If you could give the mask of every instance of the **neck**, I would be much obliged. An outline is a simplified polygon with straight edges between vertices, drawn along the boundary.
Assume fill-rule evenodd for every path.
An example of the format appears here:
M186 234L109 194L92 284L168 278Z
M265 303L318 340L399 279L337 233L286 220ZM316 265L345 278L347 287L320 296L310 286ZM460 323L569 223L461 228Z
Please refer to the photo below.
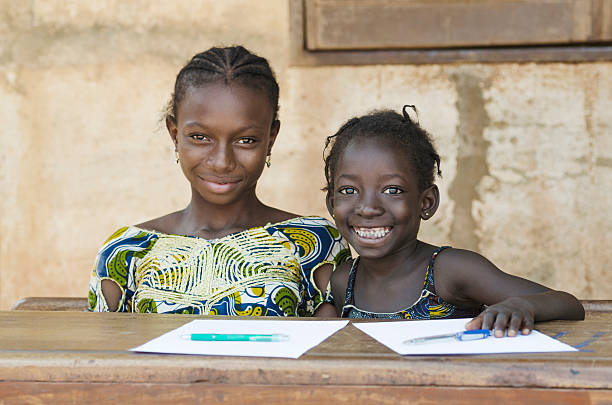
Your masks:
M360 257L359 266L368 277L377 278L392 278L401 274L405 276L408 273L421 270L417 265L422 259L420 252L423 243L416 239L401 249L386 256L379 258L370 258Z
M238 201L225 205L219 205L211 203L205 200L194 190L192 190L192 197L190 202L183 212L181 220L181 227L185 234L191 235L202 236L206 238L215 238L263 224L257 223L257 218L261 218L261 214L266 207L257 197L255 193L255 187L247 192Z

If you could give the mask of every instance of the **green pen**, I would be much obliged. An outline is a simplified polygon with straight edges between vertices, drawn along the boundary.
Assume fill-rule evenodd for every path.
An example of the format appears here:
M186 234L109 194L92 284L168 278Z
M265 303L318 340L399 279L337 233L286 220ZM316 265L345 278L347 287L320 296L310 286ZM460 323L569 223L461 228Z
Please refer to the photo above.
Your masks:
M284 342L289 340L289 336L284 334L230 334L208 333L192 333L194 334L183 335L183 338L195 341L226 341L224 342L232 341L241 342L245 341L252 342Z

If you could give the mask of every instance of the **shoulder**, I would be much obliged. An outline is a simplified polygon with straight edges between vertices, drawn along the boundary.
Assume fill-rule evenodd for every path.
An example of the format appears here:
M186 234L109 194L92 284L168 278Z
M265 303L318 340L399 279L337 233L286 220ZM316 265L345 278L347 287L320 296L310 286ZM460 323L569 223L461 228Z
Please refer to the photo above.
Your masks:
M444 271L449 269L452 271L456 270L460 271L464 270L466 271L473 270L477 271L484 270L485 267L492 266L491 262L483 256L478 253L468 250L448 247L439 252L435 260L435 265L436 271L440 270Z
M119 229L109 236L97 252L95 269L99 275L104 275L109 267L116 270L119 267L123 268L132 258L141 256L153 246L159 237L159 235L147 231L134 226L126 226Z
M161 233L170 234L176 234L176 225L178 222L178 220L182 214L182 211L178 211L135 225L134 227L142 229Z
M149 247L159 238L158 234L140 228L135 226L126 226L121 228L120 228L107 238L100 249L99 255L110 254L115 254L120 251L127 250L141 250Z
M452 248L446 248L439 253L435 259L434 272L436 290L441 296L449 298L463 295L465 290L478 283L478 280L483 280L488 279L488 276L494 273L502 273L496 266L483 256L478 253L468 250Z
M324 234L328 235L333 239L340 239L341 237L334 224L325 218L316 216L299 216L283 221L268 225L270 227L281 230L288 229L301 229L305 231L323 235Z
M266 206L264 212L261 213L260 218L264 218L265 223L279 223L292 220L298 218L302 217L301 215L285 211L275 208Z
M157 236L155 232L149 231L138 226L125 226L118 229L109 236L103 244L114 243L120 241L134 240L143 239L149 237L153 237Z
M331 249L336 254L342 251L348 251L348 245L336 228L335 225L325 218L314 216L305 216L295 218L268 226L268 232L273 233L278 232L282 234L287 238L301 244L307 244L327 250ZM350 258L350 252L345 256Z
M315 265L324 261L337 264L344 262L350 257L350 251L347 244L341 236L333 224L328 220L322 217L309 216L307 217L298 217L274 224L269 224L266 228L268 233L286 242L295 249L304 265L308 263Z

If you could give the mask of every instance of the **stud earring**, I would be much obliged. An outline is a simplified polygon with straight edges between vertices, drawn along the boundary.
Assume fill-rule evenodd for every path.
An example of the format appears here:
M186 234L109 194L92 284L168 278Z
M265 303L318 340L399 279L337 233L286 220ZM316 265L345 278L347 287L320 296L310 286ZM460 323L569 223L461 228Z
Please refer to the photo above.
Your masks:
M268 168L271 166L271 156L269 153L266 158L266 159L265 163Z
M425 216L429 216L429 212L425 212Z

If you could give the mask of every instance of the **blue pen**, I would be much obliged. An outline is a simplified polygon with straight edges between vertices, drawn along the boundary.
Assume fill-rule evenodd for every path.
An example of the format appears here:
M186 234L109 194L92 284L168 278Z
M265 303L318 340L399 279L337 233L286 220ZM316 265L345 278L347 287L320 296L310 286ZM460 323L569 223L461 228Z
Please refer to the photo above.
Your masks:
M194 341L205 341L209 342L214 341L222 341L226 342L230 341L255 342L283 342L289 340L289 336L282 334L232 334L210 333L192 333L194 334L183 335L183 338Z
M475 340L484 339L490 336L490 331L486 329L479 329L477 330L473 330L447 334L436 335L416 338L406 340L402 343L407 344L417 344L434 343L441 340L453 339L459 341L468 341Z

